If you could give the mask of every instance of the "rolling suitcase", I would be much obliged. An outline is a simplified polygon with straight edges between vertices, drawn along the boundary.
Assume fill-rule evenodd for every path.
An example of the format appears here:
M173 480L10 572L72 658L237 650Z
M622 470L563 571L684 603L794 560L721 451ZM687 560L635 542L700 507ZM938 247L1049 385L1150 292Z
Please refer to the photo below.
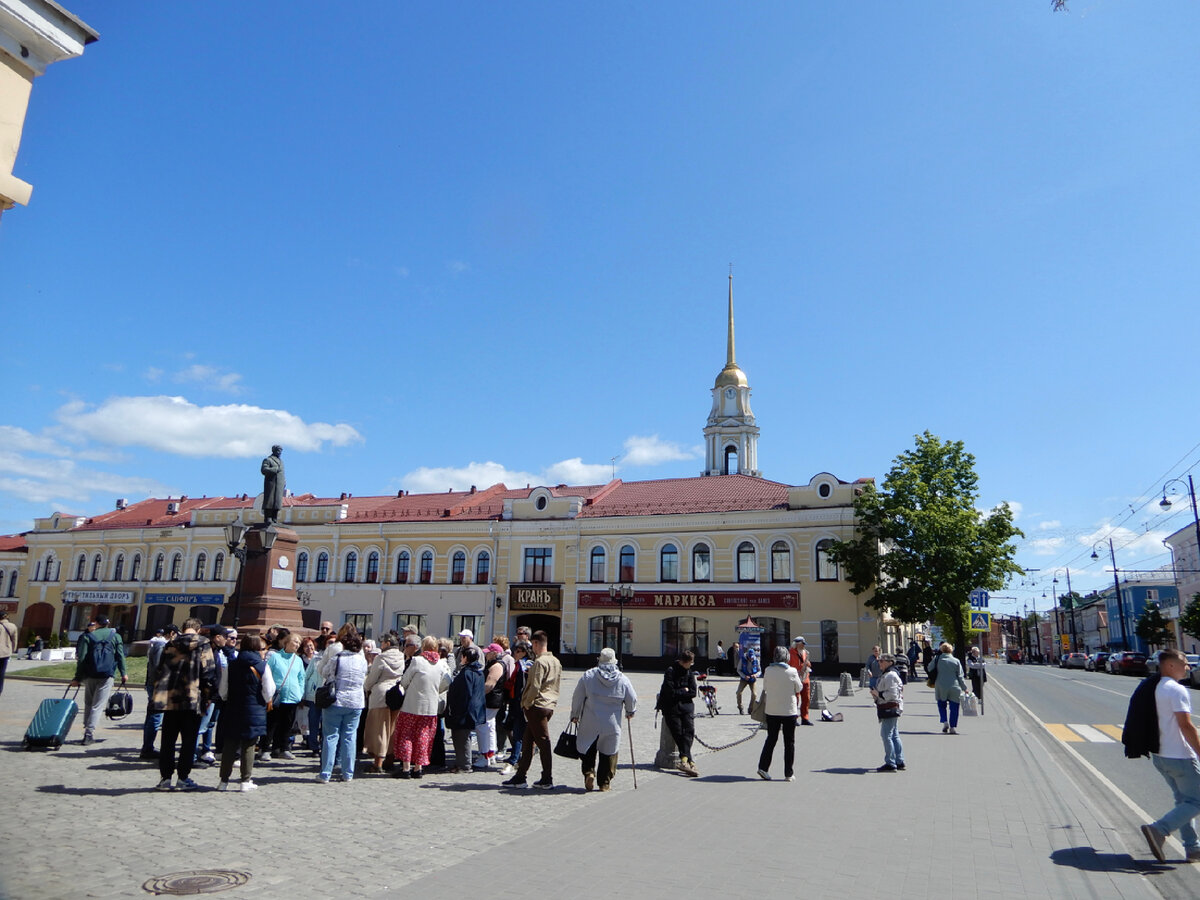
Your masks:
M77 699L79 688L75 688L75 696L68 699L66 695L70 690L69 685L62 698L50 698L42 701L25 735L23 744L26 749L44 748L58 749L64 742L78 712Z

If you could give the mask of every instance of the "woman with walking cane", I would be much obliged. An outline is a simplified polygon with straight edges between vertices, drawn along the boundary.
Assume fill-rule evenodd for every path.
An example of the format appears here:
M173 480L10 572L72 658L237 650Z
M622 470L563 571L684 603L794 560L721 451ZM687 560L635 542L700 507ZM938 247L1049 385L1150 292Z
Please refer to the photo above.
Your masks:
M616 772L622 724L621 713L630 721L636 712L637 696L629 679L617 669L615 651L605 647L599 654L598 663L594 668L587 670L576 685L571 705L571 722L578 725L577 746L581 754L581 767L586 790L591 791L598 785L600 792L610 791L610 782Z

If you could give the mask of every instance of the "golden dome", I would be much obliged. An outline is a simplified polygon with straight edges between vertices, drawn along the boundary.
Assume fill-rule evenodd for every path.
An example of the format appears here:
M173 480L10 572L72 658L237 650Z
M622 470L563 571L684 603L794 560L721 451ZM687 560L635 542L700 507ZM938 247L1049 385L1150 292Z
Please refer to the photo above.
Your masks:
M734 363L730 361L721 371L718 375L713 388L722 388L728 386L732 386L743 387L748 386L748 379L744 372Z

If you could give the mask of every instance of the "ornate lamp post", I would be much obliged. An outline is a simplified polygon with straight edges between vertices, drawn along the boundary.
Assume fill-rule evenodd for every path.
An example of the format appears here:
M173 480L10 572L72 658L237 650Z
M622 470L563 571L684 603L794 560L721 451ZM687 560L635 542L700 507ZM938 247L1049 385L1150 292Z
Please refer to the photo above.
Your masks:
M1124 612L1123 601L1119 584L1118 573L1115 560L1115 552L1111 537L1107 541L1110 552L1110 556L1112 563L1114 579L1114 585L1120 620L1123 645L1122 650L1129 650L1129 642ZM1098 560L1099 556L1096 550L1104 541L1100 541L1095 543L1090 557L1094 560Z
M239 626L240 602L242 593L243 575L248 555L266 555L274 545L277 533L274 527L261 528L258 530L261 537L262 549L256 551L247 549L245 538L249 529L242 521L234 521L224 527L225 540L231 556L236 557L240 563L236 580L233 598L233 618L232 625L236 630Z
M1194 517L1194 525L1197 542L1197 552L1200 553L1200 513L1197 512L1197 501L1192 476L1189 474L1187 478L1187 485ZM1182 479L1171 479L1164 484L1163 489L1163 496L1159 506L1165 510L1171 507L1172 501L1167 498L1166 493L1167 487L1174 483L1183 484Z
M610 601L618 603L619 613L617 632L617 644L616 651L618 668L622 667L624 636L624 616L623 611L625 603L633 599L635 591L631 584L610 585L609 590Z

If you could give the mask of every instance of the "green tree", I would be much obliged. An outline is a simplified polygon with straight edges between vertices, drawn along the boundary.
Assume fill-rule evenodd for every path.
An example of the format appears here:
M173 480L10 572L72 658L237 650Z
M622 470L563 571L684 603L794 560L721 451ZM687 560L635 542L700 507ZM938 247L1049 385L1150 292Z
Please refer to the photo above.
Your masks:
M915 437L915 448L898 456L880 488L868 483L855 501L856 531L852 540L834 543L831 555L843 567L856 595L872 592L864 604L875 610L889 609L901 620L910 622L935 621L952 634L958 654L965 653L970 590L977 588L996 590L1003 587L1009 576L1023 574L1014 561L1016 549L1013 538L1024 535L1013 524L1012 513L1006 502L985 515L977 509L978 490L974 456L966 452L962 441L944 441L927 431Z
M1135 634L1153 648L1166 643L1170 636L1170 631L1167 621L1163 616L1157 603L1147 603L1135 626Z
M1184 632L1195 637L1200 637L1200 593L1196 593L1179 618L1179 623Z

